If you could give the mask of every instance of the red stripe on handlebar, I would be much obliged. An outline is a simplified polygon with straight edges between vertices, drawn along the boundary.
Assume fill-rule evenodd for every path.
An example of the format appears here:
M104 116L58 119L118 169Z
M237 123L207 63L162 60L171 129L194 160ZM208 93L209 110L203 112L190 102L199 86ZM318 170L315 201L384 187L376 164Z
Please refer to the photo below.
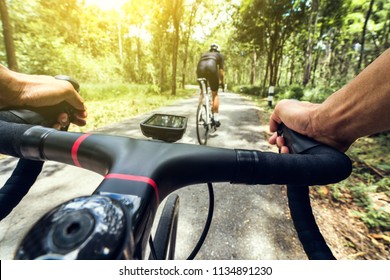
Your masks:
M155 192L157 203L159 203L159 195L158 188L156 182L152 179L147 177L141 176L132 175L115 173L110 173L105 176L105 179L115 179L133 181L140 182L144 182L152 186Z
M71 155L74 163L76 167L81 167L81 165L78 159L78 155L77 157L78 150L81 144L85 139L91 135L92 134L84 134L80 136L74 143L71 150Z

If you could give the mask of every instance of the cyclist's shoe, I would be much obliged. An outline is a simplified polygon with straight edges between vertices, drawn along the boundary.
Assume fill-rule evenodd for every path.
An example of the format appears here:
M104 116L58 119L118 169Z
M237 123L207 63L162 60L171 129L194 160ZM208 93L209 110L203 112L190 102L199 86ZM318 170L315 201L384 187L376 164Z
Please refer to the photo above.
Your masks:
M215 118L212 118L212 125L216 127L220 127L221 124L219 120Z

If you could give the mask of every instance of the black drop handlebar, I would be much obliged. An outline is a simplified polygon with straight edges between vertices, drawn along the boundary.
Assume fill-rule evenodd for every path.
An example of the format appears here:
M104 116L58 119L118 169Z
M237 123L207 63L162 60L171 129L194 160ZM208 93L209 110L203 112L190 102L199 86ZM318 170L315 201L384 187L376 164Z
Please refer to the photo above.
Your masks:
M142 140L110 135L75 133L60 131L45 127L19 123L6 112L0 113L0 132L3 136L0 140L0 152L6 154L36 163L48 160L60 162L81 167L101 174L105 177L94 193L114 193L146 197L154 209L170 193L184 186L200 183L213 182L225 182L249 184L288 184L289 205L298 234L310 259L318 259L333 258L323 239L312 216L307 186L329 184L341 181L351 174L351 161L347 156L331 148L301 137L285 127L281 128L286 141L305 143L300 146L290 145L292 150L302 154L280 154L251 150L219 148L178 143L167 143L151 140ZM142 188L134 187L129 188L129 184L143 186ZM302 223L302 216L306 219Z
M308 194L307 185L322 185L338 182L348 177L351 171L351 163L348 157L328 147L317 145L306 150L304 154L280 154L250 150L217 148L187 144L175 144L146 140L138 140L125 137L95 134L69 133L41 127L29 127L24 125L6 124L13 127L14 137L10 138L8 143L1 143L2 148L20 142L9 154L15 156L33 160L52 160L85 168L106 176L95 193L117 193L145 197L149 197L149 202L156 201L154 208L170 193L183 186L208 182L225 182L251 184L288 184L289 202L294 223L309 259L332 259L333 256L323 239L312 215ZM138 188L129 188L129 183L148 185L148 189Z
M111 173L129 174L141 176L155 180L162 194L169 193L174 190L168 188L178 188L188 185L207 182L225 182L251 184L283 184L306 185L322 185L338 182L348 177L351 171L351 162L347 156L333 149L319 144L306 150L304 154L280 154L251 150L219 148L178 143L166 143L157 141L133 139L125 137L108 135L64 132L42 127L31 127L27 125L3 123L0 126L0 132L4 129L13 131L12 135L2 139L0 145L7 148L1 151L12 156L35 160L50 160L78 166L94 171L104 176Z

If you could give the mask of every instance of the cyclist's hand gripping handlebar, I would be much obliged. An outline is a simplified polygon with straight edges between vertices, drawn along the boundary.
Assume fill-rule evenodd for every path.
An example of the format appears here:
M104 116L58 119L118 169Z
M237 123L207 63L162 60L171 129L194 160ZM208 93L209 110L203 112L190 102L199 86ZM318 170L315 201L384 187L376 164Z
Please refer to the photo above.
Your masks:
M20 119L20 121L14 121L17 122L23 122L28 124L43 125L41 126L51 127L57 122L57 118L58 114L62 112L67 113L71 123L73 116L74 112L74 108L64 101L56 105L40 107L32 107L12 109L8 110L11 113L16 117ZM79 84L76 80L71 77L63 75L58 75L54 78L61 80L65 80L72 84L75 90L79 92L80 88ZM69 125L67 126L60 129L62 130L67 130Z
M17 137L18 133L28 128L28 125L39 125L51 127L57 120L59 113L64 112L68 114L71 122L74 110L66 101L54 106L31 108L15 109L11 109L0 111L0 126L4 132L0 140L0 148L3 153L18 157L22 157L19 150L21 137ZM7 216L12 210L21 200L27 193L42 170L43 161L30 160L21 158L14 170L11 176L0 190L0 220ZM69 76L59 75L54 78L70 82L78 92L80 87L77 81ZM67 130L68 126L62 128L62 130ZM10 123L18 123L21 125L15 125Z

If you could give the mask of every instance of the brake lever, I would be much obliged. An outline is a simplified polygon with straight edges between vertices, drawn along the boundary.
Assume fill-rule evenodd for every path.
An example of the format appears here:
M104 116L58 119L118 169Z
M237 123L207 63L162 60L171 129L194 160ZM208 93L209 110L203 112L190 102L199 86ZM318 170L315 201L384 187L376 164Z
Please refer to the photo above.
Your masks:
M76 91L79 92L80 90L80 86L78 82L73 78L69 76L65 75L58 75L53 78L55 78L59 80L64 80L70 82Z
M308 150L312 148L324 144L322 144L318 142L313 139L298 133L290 129L285 125L282 122L278 127L277 134L278 136L282 136L284 139L285 144L289 149L290 153L298 154L303 153Z
M24 122L28 124L36 124L48 127L51 127L57 122L56 119L59 113L63 112L67 113L71 123L73 121L73 117L75 110L70 104L64 101L54 106L34 107L28 107L24 109L13 109L7 110L19 118ZM54 78L70 82L76 91L79 92L80 88L79 84L76 80L69 76L63 75L58 75ZM67 132L69 125L65 126L60 129Z

